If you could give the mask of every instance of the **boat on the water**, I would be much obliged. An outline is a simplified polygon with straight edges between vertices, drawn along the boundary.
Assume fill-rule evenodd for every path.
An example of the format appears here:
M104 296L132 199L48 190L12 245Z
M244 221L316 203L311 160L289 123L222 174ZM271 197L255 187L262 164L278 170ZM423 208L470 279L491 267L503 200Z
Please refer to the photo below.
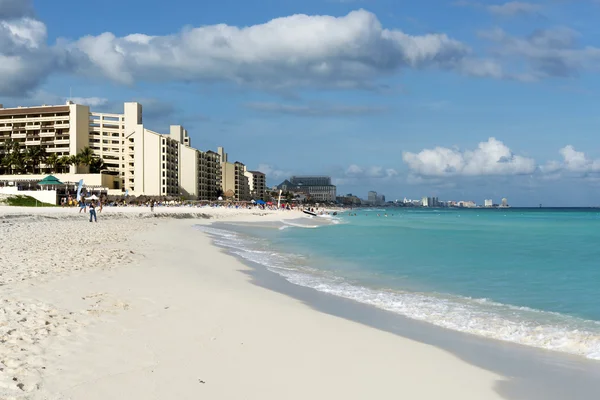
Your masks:
M306 214L313 216L317 216L317 214L311 211L305 209L302 211Z

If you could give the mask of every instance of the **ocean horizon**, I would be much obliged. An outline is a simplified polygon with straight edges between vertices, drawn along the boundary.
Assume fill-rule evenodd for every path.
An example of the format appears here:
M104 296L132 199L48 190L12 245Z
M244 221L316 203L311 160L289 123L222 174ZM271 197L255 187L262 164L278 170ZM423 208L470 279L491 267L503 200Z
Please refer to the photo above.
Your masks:
M303 219L295 221L258 225L220 223L212 226L199 228L211 235L216 244L245 260L262 265L292 283L380 308L410 318L453 330L513 343L578 355L590 359L600 360L600 300L597 295L600 271L597 267L600 254L597 244L600 239L600 212L591 208L514 208L497 209L411 208L355 209L334 217Z

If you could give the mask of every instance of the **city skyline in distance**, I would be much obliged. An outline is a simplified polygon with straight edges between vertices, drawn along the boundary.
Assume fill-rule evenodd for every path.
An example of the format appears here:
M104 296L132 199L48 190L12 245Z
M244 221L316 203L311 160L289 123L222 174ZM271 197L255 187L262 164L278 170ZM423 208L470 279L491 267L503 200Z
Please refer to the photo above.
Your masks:
M389 0L344 2L309 0L300 4L229 0L209 9L187 0L166 4L156 1L105 2L106 8L118 7L121 18L88 20L88 4L59 10L47 1L0 0L0 56L10 56L16 62L6 67L0 87L0 101L5 107L64 103L67 98L89 105L98 112L117 112L124 101L143 102L147 126L162 133L172 124L182 124L199 147L211 149L221 145L267 175L270 187L293 175L330 174L340 193L364 193L374 189L391 199L426 195L449 199L510 198L513 206L600 206L600 148L596 133L600 125L596 110L600 41L594 33L594 22L600 15L598 2L521 2L529 7L516 9L503 0L490 3L428 1L401 5Z

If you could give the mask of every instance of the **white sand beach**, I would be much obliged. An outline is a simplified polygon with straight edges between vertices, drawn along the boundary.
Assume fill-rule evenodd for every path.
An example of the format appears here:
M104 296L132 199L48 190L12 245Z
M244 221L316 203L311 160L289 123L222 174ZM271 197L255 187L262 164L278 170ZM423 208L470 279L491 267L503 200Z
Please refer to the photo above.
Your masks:
M214 219L238 221L267 221L301 217L302 213L225 209L163 209L151 215L149 210L136 208L104 208L96 225L74 209L21 209L0 206L0 294L0 399L309 399L501 399L494 387L506 378L471 365L448 352L348 320L322 313L295 299L253 284L247 272L251 269L213 245L205 234L191 227L195 224L208 224Z

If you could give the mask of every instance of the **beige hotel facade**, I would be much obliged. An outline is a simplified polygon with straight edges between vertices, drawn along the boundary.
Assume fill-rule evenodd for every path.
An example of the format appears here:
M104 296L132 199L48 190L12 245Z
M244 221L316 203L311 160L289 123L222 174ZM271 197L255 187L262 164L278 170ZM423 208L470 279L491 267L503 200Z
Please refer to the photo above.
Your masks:
M40 146L49 154L55 153L59 156L74 155L89 146L97 156L102 158L107 168L102 174L88 174L87 167L71 166L68 174L57 174L58 179L75 182L83 178L85 183L107 188L110 194L122 194L156 196L175 196L189 199L216 200L221 192L233 189L235 200L250 200L251 194L245 165L238 162L230 164L222 148L217 152L194 149L188 133L182 126L172 125L168 134L162 134L146 128L143 122L143 106L136 102L125 103L122 114L90 112L89 107L68 102L62 106L49 106L4 108L0 104L0 152L7 141L18 141L22 150L30 146ZM0 181L15 180L36 179L32 176L18 175L0 175Z

